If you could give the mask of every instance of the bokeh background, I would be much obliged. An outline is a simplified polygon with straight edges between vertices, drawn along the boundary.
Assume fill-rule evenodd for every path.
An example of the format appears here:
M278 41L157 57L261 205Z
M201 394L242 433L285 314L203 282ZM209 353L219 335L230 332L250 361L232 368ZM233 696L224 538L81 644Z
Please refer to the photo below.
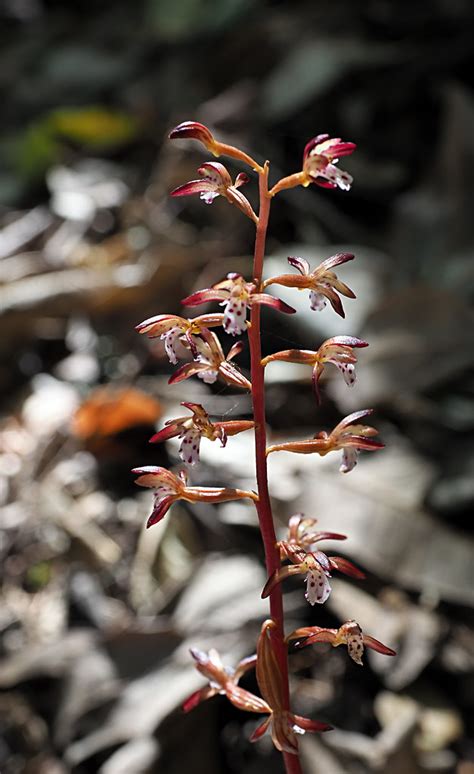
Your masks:
M299 309L297 317L264 314L264 350L269 352L294 346L317 348L326 337L344 332L366 338L371 345L359 355L358 384L350 391L337 374L327 374L322 408L316 410L306 369L274 363L268 373L268 423L273 438L308 437L358 408L371 407L387 449L365 456L350 475L339 475L337 454L322 459L288 454L272 455L270 476L279 535L292 512L303 511L325 527L348 534L343 554L359 564L369 576L365 583L336 578L325 609L310 609L304 600L302 579L284 584L288 629L300 625L338 626L349 617L399 652L396 658L368 657L362 670L341 649L309 648L291 656L294 711L334 723L335 732L300 742L306 774L473 772L474 634L473 630L474 372L473 368L474 10L471 0L323 0L264 2L257 0L1 0L2 136L0 142L0 377L2 388L0 431L1 568L0 767L4 774L244 773L282 772L282 763L270 744L247 742L255 722L218 697L185 716L179 704L203 682L190 663L189 645L219 648L229 664L252 652L267 605L258 598L265 576L256 519L250 505L196 506L177 503L161 524L145 532L152 494L135 488L130 468L142 464L178 465L177 446L148 446L154 428L181 412L180 400L200 401L215 418L249 417L249 398L218 384L211 388L196 380L168 388L170 367L160 342L151 345L136 334L133 326L152 314L181 311L180 298L235 271L250 272L253 225L219 198L210 208L195 199L168 199L169 190L191 178L206 155L195 142L168 143L167 131L182 120L195 119L211 126L218 136L272 162L272 180L298 170L306 140L322 131L358 143L357 153L343 162L356 181L350 194L311 187L282 193L272 207L266 276L285 271L287 255L303 255L314 265L342 248L357 256L338 273L357 293L342 321L329 309L311 313L306 295L282 288L281 296ZM204 440L201 464L192 473L193 483L253 486L252 439L249 433L231 439L224 451ZM245 191L255 205L255 181ZM252 674L243 685L256 690ZM246 351L238 362L248 368Z

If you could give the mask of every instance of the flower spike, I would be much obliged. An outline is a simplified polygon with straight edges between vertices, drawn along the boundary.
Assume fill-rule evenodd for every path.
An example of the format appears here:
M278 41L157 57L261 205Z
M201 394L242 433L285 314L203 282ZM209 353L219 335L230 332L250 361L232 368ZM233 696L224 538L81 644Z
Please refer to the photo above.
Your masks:
M237 420L212 423L208 414L200 404L188 402L180 403L192 412L192 416L180 417L166 422L164 428L153 436L150 440L151 443L158 443L176 437L182 439L179 451L179 455L183 462L193 465L199 461L199 450L201 438L205 437L212 441L220 440L222 447L226 445L227 437L244 431L254 427L254 421Z
M281 300L267 294L257 293L255 283L247 282L239 273L229 273L226 279L208 288L196 292L181 301L185 306L196 306L209 301L219 300L224 308L223 328L227 333L234 336L244 333L247 329L247 323L246 318L247 310L252 304L257 303L269 305L284 313L293 314L296 310Z
M326 363L332 363L340 370L346 383L350 387L354 386L356 380L355 365L357 360L352 348L362 348L368 346L368 343L355 337L345 336L337 336L325 341L317 351L295 349L282 351L266 357L261 361L263 366L273 361L280 361L312 365L313 369L313 388L318 404L320 401L319 381Z
M217 162L206 162L197 169L201 179L189 181L173 190L170 195L176 197L198 194L206 204L212 204L216 197L223 196L230 203L235 205L248 217L257 223L258 219L249 202L238 189L250 180L245 173L239 173L233 184L229 173L223 165Z
M323 457L331 451L343 449L342 462L339 469L341 473L347 473L355 467L359 450L374 451L384 448L384 444L372 438L379 433L375 428L362 424L358 424L359 420L373 413L372 408L352 413L344 418L333 430L330 434L323 431L317 434L314 438L307 440L282 443L268 447L267 454L277 451L287 451L306 454L316 453Z
M279 180L270 192L271 197L282 190L292 188L299 185L306 187L313 183L325 188L339 188L345 191L349 191L353 181L351 175L337 166L340 157L352 154L357 146L351 142L345 142L338 138L330 138L328 134L320 134L313 138L306 144L303 155L302 171Z
M152 513L147 522L147 528L159 522L166 514L172 504L180 499L190 502L198 502L217 503L246 498L256 500L257 496L253 493L238 489L221 487L194 487L187 486L187 481L184 470L177 476L163 467L149 466L144 466L133 469L133 473L138 475L136 482L139 486L148 487L154 489L154 503Z
M350 253L338 253L322 262L317 268L311 271L309 263L303 258L297 257L288 257L288 263L299 271L301 276L290 274L284 274L269 279L264 282L264 288L274 283L287 287L293 287L302 290L307 288L310 292L310 305L312 310L321 311L326 305L327 298L335 312L344 318L345 314L339 294L354 300L355 295L351 289L341 281L331 269L342 264L354 259L354 255Z
M364 650L364 646L388 656L395 656L396 652L374 638L368 635L364 635L360 626L353 620L344 623L339 629L328 629L315 626L299 628L286 637L287 642L293 644L296 648L300 648L320 642L329 642L334 647L341 645L347 645L349 655L354 662L363 666L362 658Z
M263 697L272 710L269 718L259 725L251 737L251 741L258 741L270 728L273 742L277 750L297 755L298 747L297 734L303 734L307 731L312 732L321 732L330 730L331 726L323 722L309 720L284 709L284 694L282 678L272 640L272 633L277 626L271 618L263 623L257 646L257 655L256 674L258 686Z

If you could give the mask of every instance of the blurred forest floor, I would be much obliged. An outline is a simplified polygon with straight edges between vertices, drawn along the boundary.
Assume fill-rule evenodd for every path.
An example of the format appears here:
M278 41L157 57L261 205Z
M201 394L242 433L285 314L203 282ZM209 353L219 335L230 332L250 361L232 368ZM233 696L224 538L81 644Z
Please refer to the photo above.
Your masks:
M300 580L285 583L288 625L338 626L349 617L399 652L394 659L370 658L362 671L339 650L308 649L291 656L295 711L333 723L337 731L301 742L305 773L470 774L474 771L474 540L471 517L474 500L474 216L474 7L470 0L333 2L233 0L100 0L96 1L3 0L0 4L2 135L0 139L0 380L3 400L0 421L0 539L2 578L0 689L0 768L3 774L108 774L187 771L197 774L279 772L282 763L270 744L249 745L252 722L219 697L183 716L180 702L203 682L190 663L188 647L218 647L229 664L252 652L267 605L259 599L265 576L260 538L251 506L230 503L216 508L177 503L159 526L144 531L152 496L134 486L131 468L142 464L177 465L176 446L148 446L149 436L187 400L198 400L215 418L249 416L250 399L218 384L210 388L195 380L168 388L169 365L160 342L152 346L135 334L134 325L154 314L181 311L180 298L235 271L250 275L253 228L220 199L210 208L195 200L169 200L168 191L193 177L205 157L196 143L167 143L168 130L184 119L200 120L221 138L272 162L272 179L299 170L306 140L322 131L358 143L357 153L343 164L356 180L350 193L297 188L278 197L272 209L266 275L285 272L287 255L303 255L314 265L342 248L357 256L339 275L357 293L342 321L330 311L310 312L306 296L286 289L281 296L301 313L284 321L271 310L265 317L264 352L296 346L315 349L328 336L345 333L370 341L359 359L357 386L351 392L336 377L323 384L323 407L316 412L307 373L291 366L268 368L268 422L274 438L307 437L359 408L373 407L386 450L365 457L349 476L340 476L336 459L275 455L269 466L275 513L281 532L291 513L301 511L349 537L343 551L368 573L366 583L337 579L325 609L308 609ZM192 474L193 483L253 486L252 433L232 438L224 451L204 441L202 462Z

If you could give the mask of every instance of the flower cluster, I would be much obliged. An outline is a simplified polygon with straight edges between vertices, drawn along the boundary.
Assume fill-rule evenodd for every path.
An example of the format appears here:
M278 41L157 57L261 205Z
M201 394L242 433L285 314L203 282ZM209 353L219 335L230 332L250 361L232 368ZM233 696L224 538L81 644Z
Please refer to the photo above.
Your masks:
M336 629L314 626L297 629L285 638L280 582L293 575L305 576L306 599L312 606L325 603L331 592L330 578L335 570L357 579L365 578L363 572L342 556L329 555L318 547L322 540L345 541L346 535L316 529L316 519L297 514L291 517L286 537L277 543L267 485L267 455L279 451L326 456L330 451L342 450L341 473L354 469L359 450L374 451L384 447L376 438L377 430L362 421L372 413L371 409L358 411L342 419L331 432L320 432L310 439L267 445L265 422L264 368L275 360L311 366L314 393L320 403L320 380L328 364L337 368L350 388L356 383L356 351L369 345L356 336L342 335L329 338L316 349L287 349L262 358L259 308L262 304L291 315L295 309L266 291L272 285L308 291L311 310L320 311L328 304L344 319L343 298L355 299L354 293L333 270L354 259L353 253L336 253L313 269L305 258L293 256L287 260L295 271L263 279L265 241L272 198L281 191L311 184L346 191L352 186L352 176L338 166L339 159L354 152L355 144L321 133L306 143L301 169L268 188L269 162L262 166L244 151L218 140L207 126L195 121L185 121L170 132L170 139L194 139L215 157L226 156L251 168L259 177L259 205L258 215L240 189L251 180L244 171L234 177L221 162L207 161L198 168L198 176L172 190L171 197L198 195L205 204L212 204L219 195L251 220L256 226L253 269L250 281L234 271L212 286L195 291L182 300L185 307L196 307L207 302L218 302L223 310L190 318L165 313L147 319L136 327L139 333L162 341L171 365L178 367L168 380L171 385L195 376L211 386L219 377L225 384L250 391L255 421L239 420L213 421L201 403L182 401L189 414L168 420L150 440L153 444L179 438L179 456L187 467L198 463L201 440L219 441L223 448L229 437L253 428L255 436L257 492L228 487L190 486L185 469L175 473L159 466L136 467L137 485L153 489L153 509L146 526L160 522L175 501L217 503L247 498L256 505L264 547L268 578L261 597L271 597L272 617L262 624L255 655L242 660L234 669L224 666L218 653L213 648L207 653L197 649L190 650L197 669L209 683L192 694L183 704L185 713L217 694L224 695L236 708L266 716L250 737L255 742L269 730L275 747L283 753L287 771L297 770L287 756L298 756L298 734L330 730L329 724L297 715L290 710L287 653L288 645L298 648L321 642L347 646L350 657L360 665L365 647L390 656L395 652L369 635L365 635L356 621L348 621ZM252 383L233 362L244 347L240 340L225 353L217 330L233 336L248 335ZM260 696L240 687L239 680L254 667Z

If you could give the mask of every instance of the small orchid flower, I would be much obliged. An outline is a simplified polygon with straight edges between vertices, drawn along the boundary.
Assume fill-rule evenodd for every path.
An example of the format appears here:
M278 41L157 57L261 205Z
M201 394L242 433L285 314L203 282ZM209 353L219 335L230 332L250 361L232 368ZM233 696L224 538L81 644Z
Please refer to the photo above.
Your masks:
M220 343L216 335L207 329L202 329L200 336L192 336L192 350L195 362L184 364L170 377L169 384L177 383L195 374L207 384L213 384L220 375L228 384L246 389L251 390L251 384L241 372L230 361L242 351L243 345L241 341L234 344L225 357Z
M180 471L178 476L164 468L153 466L144 466L133 469L133 473L138 475L136 482L139 486L148 487L154 489L154 503L152 513L147 522L147 529L160 521L166 514L172 504L180 499L190 502L198 502L217 503L249 497L254 500L258 497L253 493L237 489L221 487L191 487L187 485L187 477L184 471Z
M295 349L278 352L266 357L261 361L264 366L273 361L280 361L311 365L313 369L312 381L316 399L320 404L319 380L324 370L326 363L333 363L341 372L347 385L353 387L356 381L355 364L357 360L352 348L360 348L368 346L368 343L355 337L343 336L336 336L325 341L317 351Z
M298 514L292 524L290 519L290 534L294 536L286 541L281 541L277 544L280 549L281 559L288 559L292 564L276 570L269 578L262 592L262 598L266 598L277 584L288 577L298 574L306 575L306 590L305 597L311 605L324 603L330 595L331 587L328 579L333 569L355 578L362 579L366 576L349 561L339 556L328 557L325 553L319 550L313 551L306 550L305 545L310 545L324 539L345 539L345 536L334 533L306 533L304 538L305 544L300 543L299 533L301 528L301 523L306 521Z
M277 656L274 649L272 639L272 632L276 627L276 623L272 619L268 619L263 623L257 646L256 676L260 692L270 708L270 716L256 728L251 737L252 742L257 741L271 728L272 742L278 750L292 754L297 754L298 748L297 734L303 734L307 732L321 732L330 730L331 726L323 722L310 720L295 714L285 709L283 684Z
M212 423L208 414L200 404L188 402L180 403L192 412L192 416L180 417L165 423L165 427L150 439L151 444L168 440L174 437L178 437L182 439L179 451L180 458L185 462L192 465L199 461L199 450L201 438L205 437L212 441L220 440L222 447L226 445L227 437L255 427L253 421L238 420Z
M331 269L336 266L354 259L354 255L350 253L338 253L322 262L315 270L311 271L308 261L300 257L289 257L288 262L300 272L301 276L289 274L283 274L265 281L264 288L274 283L287 287L294 287L301 290L310 289L310 305L312 310L321 311L326 305L326 298L333 308L341 317L345 317L343 306L338 293L348 298L354 299L355 295L349 287L339 280L337 276Z
M339 629L334 629L322 628L317 626L305 627L296 630L289 635L286 639L287 643L292 643L296 648L300 648L320 642L328 642L334 647L341 645L347 645L349 655L354 662L363 666L362 658L364 650L364 646L376 651L384 655L395 656L396 652L371 636L363 634L361 627L353 620L344 623Z
M140 334L145 334L150 338L159 338L164 341L165 349L170 362L175 366L178 361L177 345L179 341L189 348L194 347L192 337L201 334L204 329L222 325L224 318L224 314L208 314L189 319L174 315L163 314L149 318L135 327Z
M256 656L252 656L240 661L235 670L230 667L224 667L217 651L213 648L207 653L193 648L190 652L196 663L196 668L209 682L208 686L194 692L183 704L183 711L189 712L202 702L218 694L225 695L233 705L244 711L260 713L268 713L272 710L263 699L238 686L238 682L247 671L255 667Z
M321 134L311 139L305 147L303 155L303 170L307 177L306 185L313 183L328 188L334 188L338 187L347 192L350 188L354 179L349 174L336 166L340 157L352 154L357 146L351 142L344 142L339 138L329 138L329 134Z
M206 204L212 204L216 197L223 196L230 203L235 205L248 217L257 223L258 219L246 197L237 189L250 181L246 173L239 173L233 184L229 173L223 165L217 162L207 162L197 169L201 179L189 181L173 190L170 195L176 197L198 194Z
M224 314L223 327L226 332L234 336L244 333L247 329L246 317L248 308L255 303L265 304L273 307L284 313L293 314L296 310L281 300L267 294L256 292L255 283L247 282L240 273L229 273L225 279L209 288L198 291L183 299L182 303L187 306L196 306L209 301L219 300L224 308Z
M347 192L352 185L353 179L351 175L337 166L340 157L352 154L357 146L351 142L345 142L338 138L330 138L328 134L321 134L312 139L306 144L303 155L302 171L281 179L270 191L270 195L274 196L279 191L301 185L305 187L313 183L325 188L339 188Z
M261 172L262 168L253 158L241 150L233 146L217 141L207 127L199 122L191 121L185 121L173 129L169 135L169 139L194 139L202 143L210 153L217 157L224 155L234 158L247 164L257 171Z
M267 454L277 451L287 451L306 454L316 453L323 457L332 450L343 449L342 461L339 471L345 474L353 469L357 463L357 459L359 450L374 451L383 448L384 444L372 438L379 433L375 428L357 423L361 419L373 413L372 408L352 413L344 418L333 430L329 435L324 430L311 439L284 443L271 446L267 449Z

